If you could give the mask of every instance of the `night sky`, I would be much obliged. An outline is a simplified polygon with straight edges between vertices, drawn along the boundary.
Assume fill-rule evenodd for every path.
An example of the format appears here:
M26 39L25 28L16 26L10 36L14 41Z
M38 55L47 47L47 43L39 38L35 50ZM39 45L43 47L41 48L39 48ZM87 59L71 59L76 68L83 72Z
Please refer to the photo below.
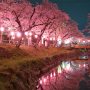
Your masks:
M57 4L59 8L60 9L64 11L74 20L78 23L79 27L80 30L84 29L85 26L87 22L87 18L88 14L90 11L90 0L48 0L55 3L57 3ZM43 0L30 0L31 2L36 3L38 2L39 3Z

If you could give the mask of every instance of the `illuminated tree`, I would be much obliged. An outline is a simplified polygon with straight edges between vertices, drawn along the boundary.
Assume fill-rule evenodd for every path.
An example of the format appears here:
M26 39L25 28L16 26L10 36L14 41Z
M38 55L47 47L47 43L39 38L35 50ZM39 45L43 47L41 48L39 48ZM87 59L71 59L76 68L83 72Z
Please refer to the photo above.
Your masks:
M15 35L14 36L15 32L17 37L18 35L17 41L18 41L16 45L18 48L21 44L22 39L25 39L25 32L27 32L31 30L33 28L40 25L44 25L43 28L43 29L50 23L49 18L46 19L46 23L45 21L40 23L38 21L40 20L38 20L40 16L40 12L39 14L37 9L36 11L36 7L32 7L32 6L31 4L26 2L18 3L9 3L5 2L7 3L1 3L1 7L2 11L1 14L2 14L1 16L2 26L10 29L14 29L13 38Z
M68 20L69 20L69 16L65 13L60 10L59 11L56 4L48 3L44 3L44 4L37 6L40 8L41 7L41 11L40 9L38 10L43 12L41 13L43 14L41 18L43 19L41 20L45 22L45 19L48 18L46 17L51 18L51 22L48 26L44 31L42 35L42 37L45 37L45 39L49 39L50 41L50 37L53 41L53 39L57 40L57 37L61 34L58 33L58 29L61 25L62 23ZM52 19L53 18L55 19Z
M88 19L85 29L83 30L83 34L84 33L89 36L90 34L90 12L88 15Z
M4 27L6 32L8 36L11 36L11 40L15 42L16 42L16 47L18 47L19 48L23 40L24 43L27 39L28 41L28 45L30 42L34 43L35 46L39 44L39 42L46 40L54 40L58 41L57 40L60 36L62 40L64 38L67 36L67 37L71 37L71 33L72 35L72 36L76 34L74 33L79 33L77 26L78 25L73 24L73 22L70 22L70 19L68 15L64 12L58 9L57 5L52 3L48 2L48 0L44 0L42 4L34 6L32 6L32 4L25 0L19 0L17 3L17 0L11 0L13 1L6 0L6 2L0 3L0 21L1 27Z
M78 28L78 26L76 22L72 20L69 20L67 23L66 30L67 28L67 33L69 37L78 37L76 38L84 37L83 33L80 32ZM66 38L67 38L67 37L66 36Z
M58 24L59 22L59 20L61 20L60 22L62 22L62 20L64 17L65 16L61 14L63 13L59 10L58 10L56 5L51 3L45 3L41 5L37 5L34 7L33 8L31 4L24 1L21 3L17 3L11 2L11 3L7 1L8 2L1 3L1 21L2 25L1 23L2 26L12 30L13 28L14 33L12 33L11 31L13 37L13 39L15 35L13 34L16 33L18 34L15 36L18 36L17 40L18 40L17 46L18 48L21 44L22 39L25 39L25 32L31 31L36 33L36 35L38 31L39 33L39 38L37 42L38 44L39 42L40 41L42 36L46 30L49 31L49 28L50 30L52 25L52 28L56 26L57 26L56 23ZM50 32L51 34L51 31Z

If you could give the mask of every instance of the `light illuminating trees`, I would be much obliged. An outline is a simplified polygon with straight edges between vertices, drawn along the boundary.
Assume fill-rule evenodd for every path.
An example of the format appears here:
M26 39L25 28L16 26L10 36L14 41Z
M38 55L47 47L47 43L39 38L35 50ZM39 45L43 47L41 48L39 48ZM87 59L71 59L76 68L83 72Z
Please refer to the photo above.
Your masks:
M83 33L84 33L89 36L90 36L90 13L88 13L88 18L86 26L84 30L83 29Z
M67 22L69 22L70 19L68 15L64 12L58 9L57 5L52 3L49 3L48 0L44 1L42 4L33 6L33 5L26 0L6 0L6 2L2 0L2 2L0 4L0 27L2 27L4 28L4 32L7 33L8 37L10 37L10 40L14 42L18 48L19 48L22 42L26 42L27 39L28 45L32 44L31 43L35 46L39 44L39 43L43 44L45 39L49 41L52 40L54 41L60 39L67 36L69 37L73 31L73 30L76 31L72 34L79 33L80 33L79 31L74 28L74 30L71 22L67 24ZM67 28L70 27L70 29ZM62 38L60 38L61 36Z

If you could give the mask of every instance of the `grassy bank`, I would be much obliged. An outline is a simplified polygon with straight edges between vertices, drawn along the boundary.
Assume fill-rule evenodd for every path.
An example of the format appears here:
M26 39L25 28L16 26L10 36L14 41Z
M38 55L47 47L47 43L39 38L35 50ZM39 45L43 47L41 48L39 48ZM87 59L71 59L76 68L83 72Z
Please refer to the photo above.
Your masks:
M34 60L35 61L41 59L41 58L50 57L61 54L67 53L74 52L74 50L72 51L62 48L55 48L51 47L47 49L48 48L40 47L37 48L31 47L22 46L20 49L18 49L13 46L7 45L8 46L4 45L2 46L0 46L0 70L7 68L14 68L18 67L19 64L24 63L28 61Z
M52 64L56 62L54 61L56 60L51 60L56 57L53 56L60 55L64 55L75 52L75 50L69 50L62 48L55 48L51 47L47 49L48 48L40 47L36 48L23 46L19 49L18 49L13 46L7 45L7 46L5 45L1 46L0 47L0 90L36 90L35 87L37 83L38 79L40 76L40 74L42 74L41 70L46 67L47 67Z

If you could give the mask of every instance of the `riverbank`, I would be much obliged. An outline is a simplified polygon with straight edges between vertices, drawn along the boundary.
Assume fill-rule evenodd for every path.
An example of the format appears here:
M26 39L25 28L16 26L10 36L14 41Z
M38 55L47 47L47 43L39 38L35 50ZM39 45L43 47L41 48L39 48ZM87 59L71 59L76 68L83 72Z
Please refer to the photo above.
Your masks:
M61 60L64 60L68 58L72 58L74 57L76 52L78 51L73 49L72 50L63 48L55 48L51 47L47 49L48 48L41 47L36 49L32 47L25 47L23 46L19 49L17 49L13 46L9 46L9 45L7 46L0 46L0 90L36 90L36 87L38 82L38 78L44 74L44 73L48 71L57 64L61 62Z

